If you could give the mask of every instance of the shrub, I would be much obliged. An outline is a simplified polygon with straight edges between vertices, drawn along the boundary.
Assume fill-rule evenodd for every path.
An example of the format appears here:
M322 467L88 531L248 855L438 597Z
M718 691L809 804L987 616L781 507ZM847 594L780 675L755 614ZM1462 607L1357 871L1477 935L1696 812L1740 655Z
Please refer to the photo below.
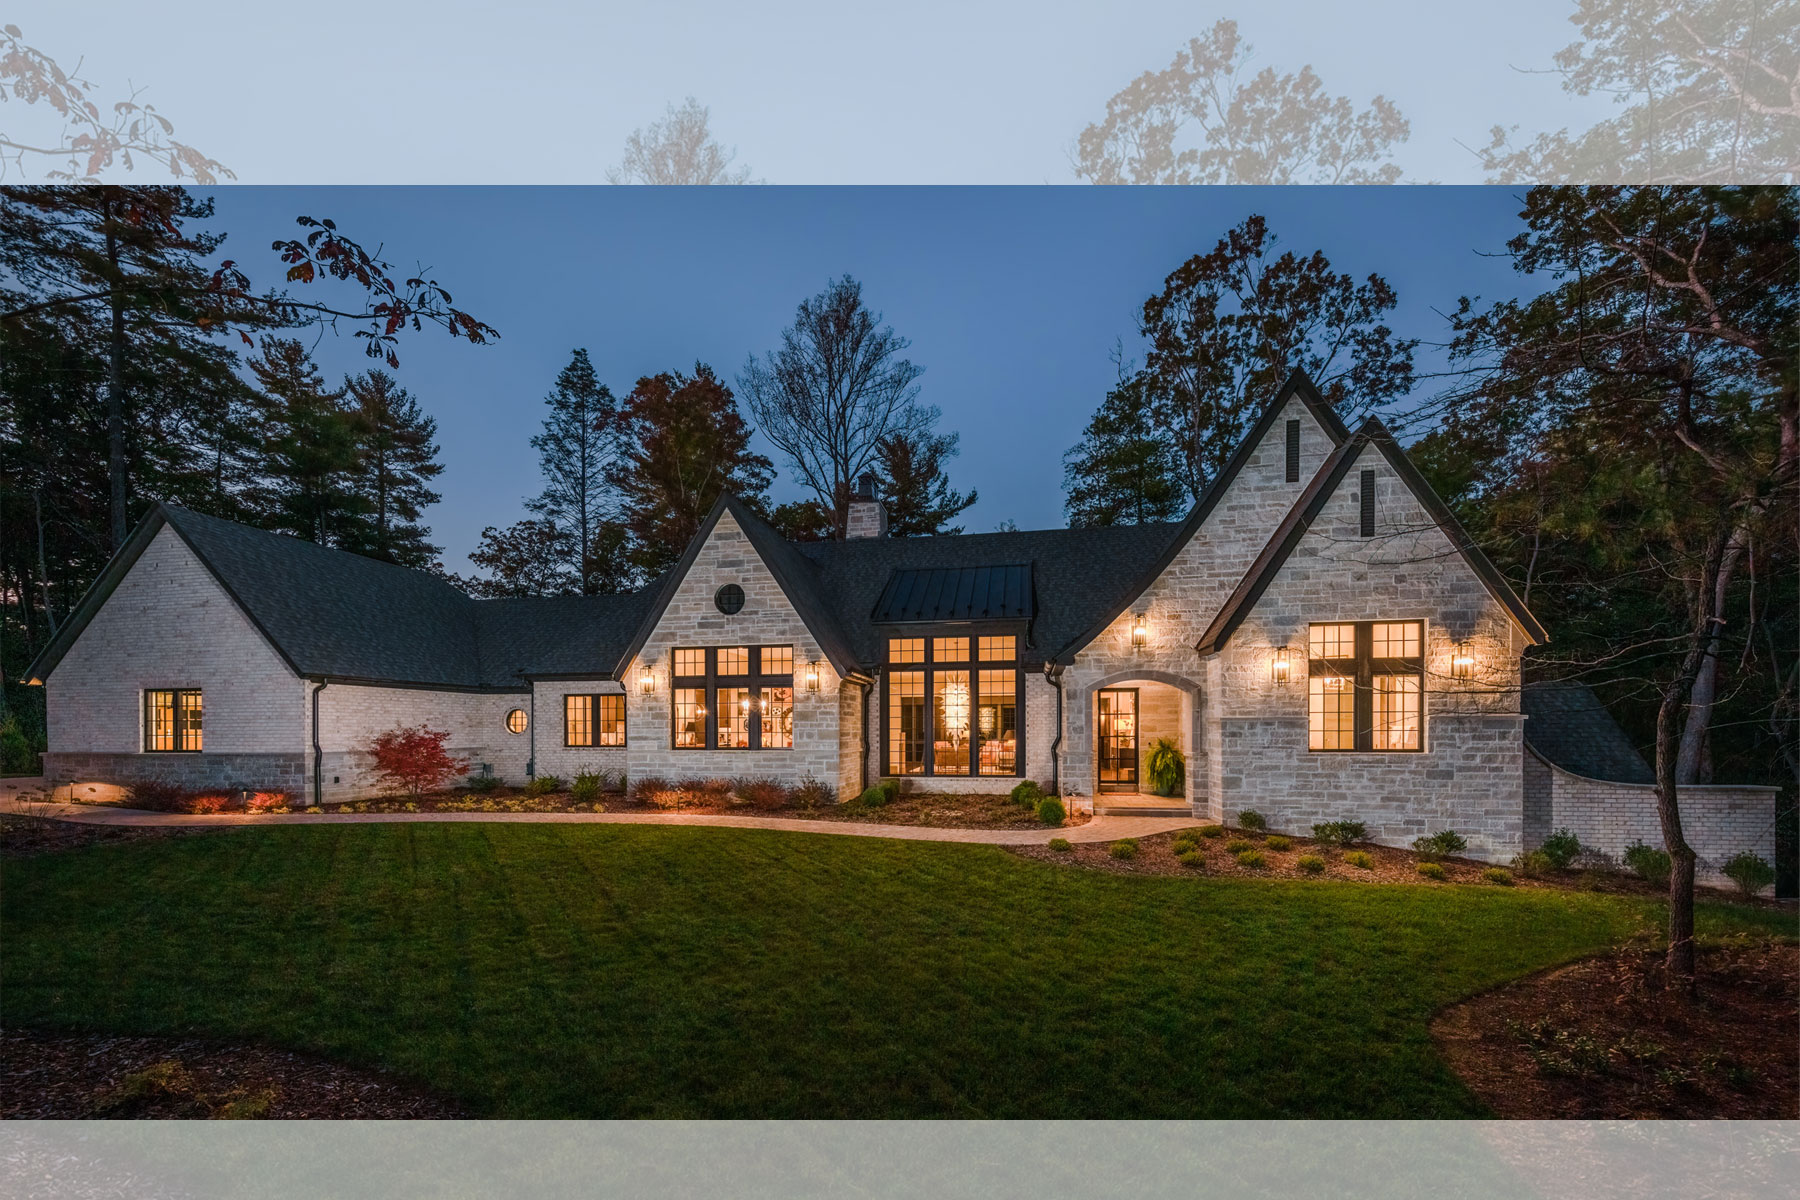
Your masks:
M653 776L645 776L637 779L629 784L628 793L631 798L643 802L650 802L653 795L670 790L670 785L666 779Z
M584 803L592 802L598 797L604 786L604 773L583 771L576 774L569 786L570 796L576 801Z
M1247 830L1263 831L1267 829L1266 818L1254 810L1244 810L1237 815L1240 828Z
M740 800L759 810L771 810L784 807L790 802L789 788L775 779L737 779L731 789Z
M882 780L878 785L884 792L890 804L900 796L903 786L901 779L889 777Z
M1304 872L1311 874L1319 874L1324 870L1325 862L1319 855L1300 855L1295 861L1295 865Z
M1024 780L1011 789L1010 796L1012 803L1022 809L1029 809L1035 807L1043 796L1042 790L1037 782L1032 780Z
M425 791L443 788L454 778L468 773L469 761L451 756L445 747L449 732L434 730L422 724L415 727L399 726L377 735L369 745L378 776L415 800Z
M1235 855L1254 848L1254 843L1244 839L1238 838L1227 842L1224 848L1227 853Z
M871 786L858 796L856 803L859 807L868 808L878 808L886 806L889 802L888 792L880 786Z
M1063 825L1067 817L1066 811L1061 801L1054 797L1044 797L1037 805L1037 817L1041 823L1051 826L1059 826Z
M789 802L803 811L812 811L818 808L836 803L837 794L834 788L827 784L811 777L807 777L787 792ZM896 782L894 792L898 787Z
M536 776L529 780L524 789L526 796L539 797L566 790L565 780L550 773Z
M1566 828L1561 828L1546 838L1539 849L1546 857L1551 867L1557 870L1564 870L1569 868L1581 852L1581 847L1578 837Z
M1346 847L1366 839L1367 835L1366 827L1363 822L1351 820L1340 820L1331 822L1313 824L1312 829L1315 839L1326 844Z
M187 811L194 794L179 785L150 780L140 780L127 784L125 792L125 803L130 807L156 811L175 812Z
M1351 851L1343 854L1343 861L1350 866L1366 870L1372 869L1373 865L1372 857L1366 852L1360 851Z
M1539 848L1515 856L1511 865L1514 872L1527 878L1539 878L1549 873L1553 868L1550 858Z
M1182 790L1185 779L1185 759L1174 740L1164 737L1156 740L1151 747L1146 766L1149 780L1153 793L1163 796L1171 796Z
M1276 852L1284 852L1290 849L1292 845L1291 839L1285 836L1277 835L1270 835L1265 842L1265 846L1268 850Z
M1672 860L1667 851L1645 844L1639 841L1626 848L1623 854L1623 863L1642 879L1658 887L1667 885L1672 871Z
M1197 870L1204 869L1206 862L1205 855L1196 848L1187 850L1177 855L1177 860L1186 868Z
M1170 850L1177 855L1190 850L1200 850L1200 840L1193 830L1184 830L1171 840Z
M246 803L246 810L253 812L265 812L277 810L284 810L290 807L291 799L287 793L282 791L259 792L251 793Z
M1198 832L1201 837L1212 839L1223 837L1226 833L1225 828L1221 825L1208 825L1200 828Z
M465 781L465 786L470 792L483 793L491 792L501 786L502 782L499 777L492 775L468 775Z
M1048 844L1049 849L1056 852L1063 853L1071 852L1073 848L1069 840L1063 837L1055 837L1050 840Z
M31 740L23 730L16 715L8 714L0 724L0 773L29 774L41 774L41 762Z
M1739 889L1745 897L1752 897L1776 880L1773 867L1758 855L1748 850L1733 856L1723 865L1722 872L1736 883Z
M1514 886L1514 879L1512 873L1505 868L1497 867L1488 867L1483 872L1483 879L1495 885L1509 887Z
M1434 834L1417 838L1413 843L1413 849L1431 862L1448 855L1458 853L1467 848L1466 839L1452 830L1445 830Z
M1261 850L1249 849L1236 854L1235 859L1239 865L1248 869L1262 869L1265 865L1265 858Z
M231 796L221 793L201 793L193 796L189 802L187 811L197 814L214 814L224 812L231 805Z
M1109 853L1113 858L1122 860L1134 858L1137 854L1139 849L1138 842L1134 839L1121 839L1110 844Z
M1424 862L1417 865L1417 870L1420 875L1436 881L1443 881L1447 879L1447 873L1444 867L1438 862Z

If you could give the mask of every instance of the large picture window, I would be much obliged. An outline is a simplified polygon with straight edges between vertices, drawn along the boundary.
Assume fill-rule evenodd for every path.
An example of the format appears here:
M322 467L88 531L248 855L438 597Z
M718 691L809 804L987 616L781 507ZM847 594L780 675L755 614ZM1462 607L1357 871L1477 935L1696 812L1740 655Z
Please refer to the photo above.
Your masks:
M1423 621L1319 623L1309 627L1308 682L1308 748L1315 751L1417 752L1423 750Z
M144 692L144 751L149 752L198 752L202 750L202 693L200 689L151 689Z
M1021 771L1018 712L1020 689L1016 636L958 636L890 638L887 648L885 678L885 757L888 775L1015 776Z
M739 646L676 649L674 655L672 746L678 749L791 749L793 745L793 647L787 646Z
M619 694L567 695L565 699L565 747L621 747L625 746L625 697Z

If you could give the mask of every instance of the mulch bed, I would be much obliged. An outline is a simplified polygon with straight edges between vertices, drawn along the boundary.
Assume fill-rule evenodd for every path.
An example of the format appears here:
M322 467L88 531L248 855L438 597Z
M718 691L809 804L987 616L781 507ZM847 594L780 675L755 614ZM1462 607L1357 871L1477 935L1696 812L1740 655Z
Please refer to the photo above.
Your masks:
M162 839L212 833L217 831L203 828L130 827L88 824L20 814L0 813L0 858L19 858L80 848L91 845Z
M0 1031L0 1119L196 1119L219 1118L313 1119L386 1119L455 1118L467 1115L458 1105L408 1081L381 1072L347 1067L308 1055L259 1046L192 1039L133 1037L26 1030Z
M1432 1033L1444 1057L1472 1090L1501 1117L1542 1119L1667 1118L1794 1119L1800 1114L1800 947L1791 944L1735 941L1700 948L1697 995L1691 1003L1665 989L1659 950L1636 946L1518 980L1447 1009L1433 1022Z

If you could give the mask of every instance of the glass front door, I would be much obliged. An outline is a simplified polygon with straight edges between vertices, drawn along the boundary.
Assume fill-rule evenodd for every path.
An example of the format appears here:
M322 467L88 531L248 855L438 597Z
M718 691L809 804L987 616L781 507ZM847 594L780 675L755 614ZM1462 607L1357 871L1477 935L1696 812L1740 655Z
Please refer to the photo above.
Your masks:
M1100 792L1136 792L1138 788L1138 695L1137 689L1103 689L1098 692L1098 784Z

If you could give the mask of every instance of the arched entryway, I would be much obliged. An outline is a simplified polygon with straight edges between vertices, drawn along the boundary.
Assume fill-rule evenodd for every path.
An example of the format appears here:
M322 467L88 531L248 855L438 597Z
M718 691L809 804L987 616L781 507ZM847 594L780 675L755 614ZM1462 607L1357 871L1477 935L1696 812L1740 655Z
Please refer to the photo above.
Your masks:
M1116 672L1094 682L1087 691L1087 719L1090 771L1089 789L1099 810L1184 809L1196 801L1201 780L1197 753L1201 695L1197 682L1165 671L1140 670ZM1182 786L1170 795L1158 795L1155 790L1148 763L1153 749L1163 738L1175 743L1187 765Z

